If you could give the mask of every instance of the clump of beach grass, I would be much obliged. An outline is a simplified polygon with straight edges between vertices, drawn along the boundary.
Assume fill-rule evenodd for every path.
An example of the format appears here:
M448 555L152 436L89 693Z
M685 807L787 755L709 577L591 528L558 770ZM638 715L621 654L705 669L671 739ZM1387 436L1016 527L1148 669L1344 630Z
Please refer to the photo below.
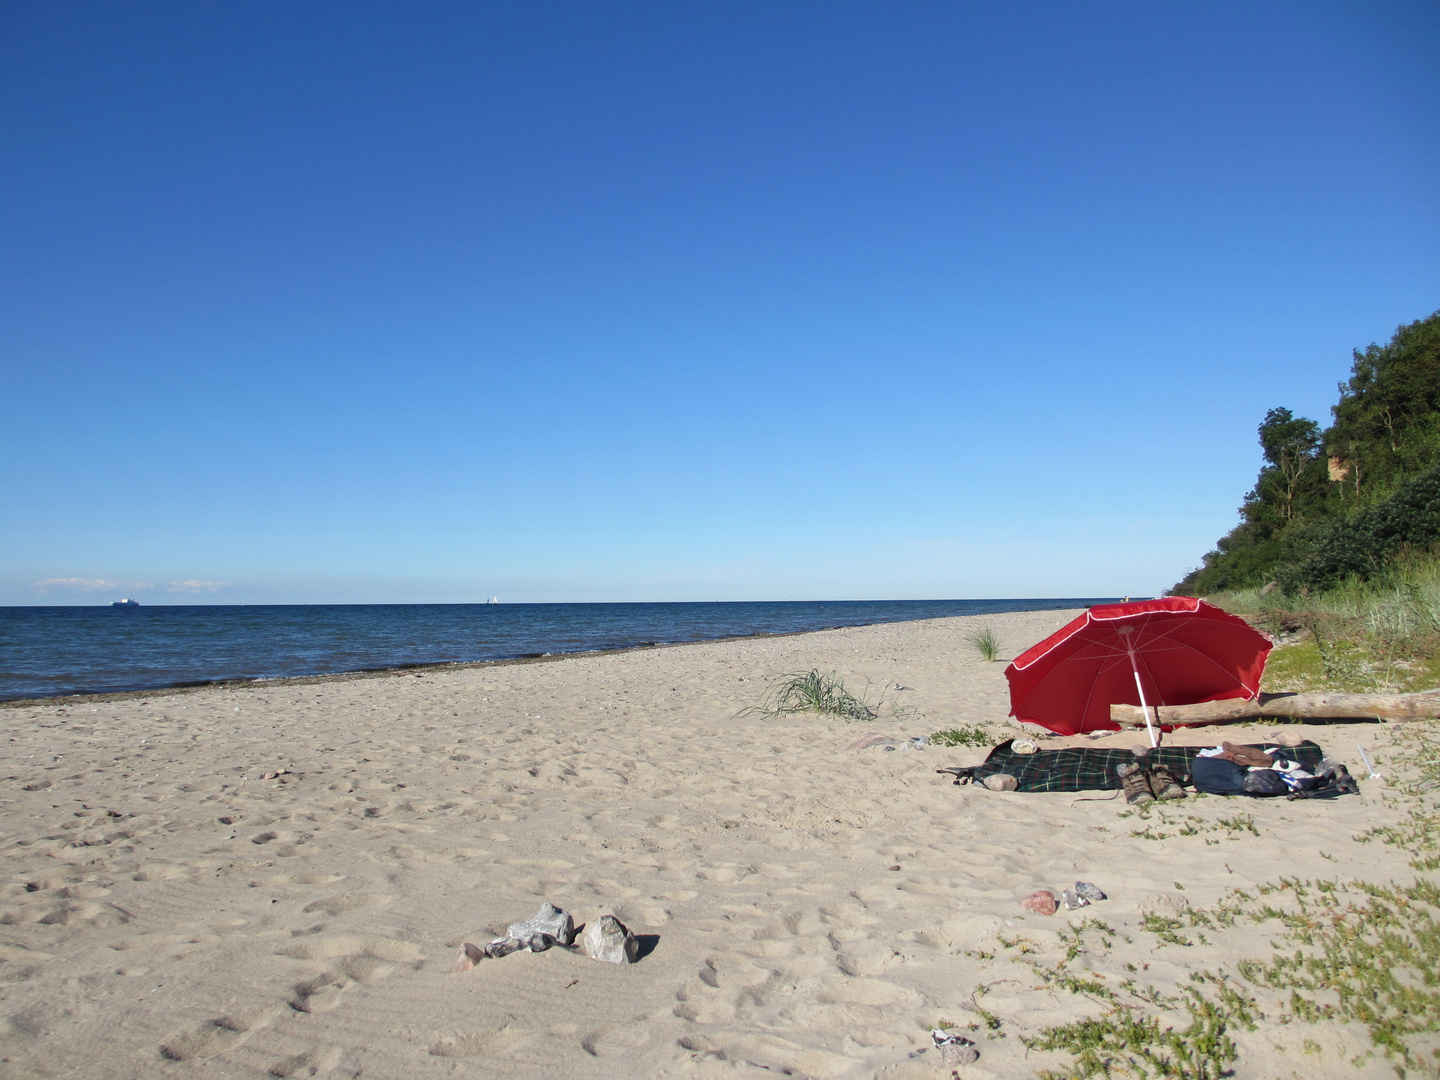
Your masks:
M988 662L993 662L999 659L1001 644L991 627L987 626L970 633L966 637L967 642L981 659Z
M878 717L883 696L873 704L867 702L868 688L859 697L848 690L836 672L822 672L817 668L808 672L784 674L772 683L761 703L741 713L755 712L767 717L811 712L821 715L838 717L847 721L872 720Z

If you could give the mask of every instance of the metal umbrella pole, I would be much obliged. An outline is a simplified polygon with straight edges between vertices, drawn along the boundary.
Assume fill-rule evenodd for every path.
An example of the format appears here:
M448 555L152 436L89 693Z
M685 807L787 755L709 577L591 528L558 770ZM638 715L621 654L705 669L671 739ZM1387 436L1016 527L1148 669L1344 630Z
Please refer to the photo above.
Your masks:
M1133 627L1125 626L1117 628L1117 632L1123 637L1125 649L1130 660L1135 682L1140 699L1141 706L1152 748L1158 747L1159 742L1158 735L1152 722L1150 710L1146 698L1141 677L1138 666L1138 662L1131 636L1133 631Z

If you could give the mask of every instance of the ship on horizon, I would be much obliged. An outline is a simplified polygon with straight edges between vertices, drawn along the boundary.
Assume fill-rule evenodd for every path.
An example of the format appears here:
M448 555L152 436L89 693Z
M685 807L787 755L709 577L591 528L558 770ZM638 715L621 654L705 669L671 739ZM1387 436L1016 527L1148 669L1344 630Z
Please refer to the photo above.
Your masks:
M112 602L111 606L117 608L138 608L140 605L138 601L130 598L122 598L122 599Z

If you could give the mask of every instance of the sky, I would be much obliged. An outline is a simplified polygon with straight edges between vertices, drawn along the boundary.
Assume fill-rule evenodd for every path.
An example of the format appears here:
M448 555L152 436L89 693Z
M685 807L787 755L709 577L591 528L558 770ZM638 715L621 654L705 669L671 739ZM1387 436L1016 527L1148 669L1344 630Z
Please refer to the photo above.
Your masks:
M1255 428L1271 406L1327 421L1352 353L1440 305L1440 9L1426 2L1063 3L878 2L196 2L8 0L0 11L0 604L414 602L1153 596L1174 583L1228 530L1260 464Z

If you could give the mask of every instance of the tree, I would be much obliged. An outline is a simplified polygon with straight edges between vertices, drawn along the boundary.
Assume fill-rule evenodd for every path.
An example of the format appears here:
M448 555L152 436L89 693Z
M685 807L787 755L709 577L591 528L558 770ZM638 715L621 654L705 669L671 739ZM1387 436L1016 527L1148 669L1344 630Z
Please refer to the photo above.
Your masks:
M1268 411L1258 429L1260 444L1269 469L1263 470L1256 487L1261 503L1269 502L1268 493L1278 502L1280 514L1287 523L1294 520L1296 498L1303 474L1317 462L1321 441L1319 425L1313 420L1295 417L1288 408L1278 407Z
M1375 496L1440 462L1440 311L1427 318L1398 328L1390 342L1355 351L1351 378L1340 386L1340 402L1333 408L1335 422L1324 438L1330 453L1343 459L1358 477L1363 472Z

